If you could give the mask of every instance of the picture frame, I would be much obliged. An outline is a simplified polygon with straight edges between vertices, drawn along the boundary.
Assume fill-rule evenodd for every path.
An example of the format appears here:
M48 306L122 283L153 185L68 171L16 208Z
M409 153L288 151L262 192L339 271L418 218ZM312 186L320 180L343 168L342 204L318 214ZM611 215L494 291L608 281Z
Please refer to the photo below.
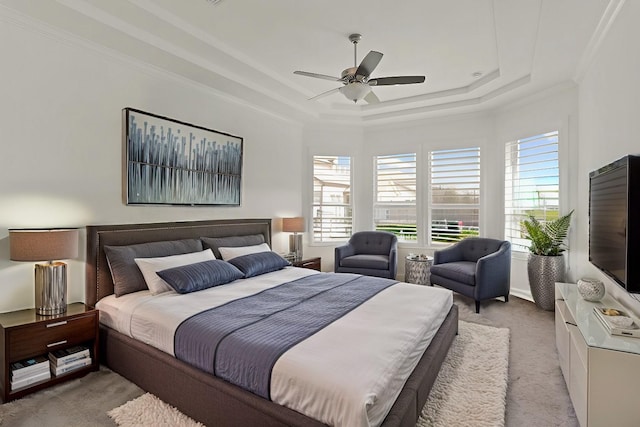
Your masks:
M123 109L123 170L124 174L123 185L124 198L127 205L170 205L193 206L240 206L241 200L243 152L243 138L211 129L128 107Z

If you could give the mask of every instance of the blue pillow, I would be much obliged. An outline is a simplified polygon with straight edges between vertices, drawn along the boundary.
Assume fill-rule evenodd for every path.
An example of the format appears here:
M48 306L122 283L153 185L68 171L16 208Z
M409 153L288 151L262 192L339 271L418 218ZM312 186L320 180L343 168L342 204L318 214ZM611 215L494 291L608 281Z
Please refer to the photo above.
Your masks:
M292 264L271 250L266 252L262 252L249 254L233 258L226 262L232 264L244 273L244 277L247 278L270 272L279 270Z
M178 293L183 294L198 291L225 284L244 277L243 273L235 267L227 262L220 260L211 260L202 262L190 264L158 271L157 274L171 286Z

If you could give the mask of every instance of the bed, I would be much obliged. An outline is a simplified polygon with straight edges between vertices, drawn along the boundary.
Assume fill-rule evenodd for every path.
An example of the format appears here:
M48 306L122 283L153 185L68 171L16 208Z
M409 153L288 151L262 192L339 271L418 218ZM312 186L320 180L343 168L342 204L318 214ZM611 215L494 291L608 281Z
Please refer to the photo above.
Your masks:
M102 322L100 329L101 362L116 372L195 419L209 426L265 425L274 426L320 426L326 424L310 416L273 402L205 372L177 359L167 352L133 338L129 334L120 332L108 322ZM271 219L240 219L162 223L87 226L86 303L94 307L101 299L104 306L107 301L113 300L114 286L105 253L104 246L117 246L185 239L197 239L203 237L216 237L262 235L266 243L271 244ZM457 307L452 304L423 354L417 356L415 365L381 424L385 426L414 426L457 330ZM288 267L288 274L297 277L296 268ZM303 276L311 273L298 272Z

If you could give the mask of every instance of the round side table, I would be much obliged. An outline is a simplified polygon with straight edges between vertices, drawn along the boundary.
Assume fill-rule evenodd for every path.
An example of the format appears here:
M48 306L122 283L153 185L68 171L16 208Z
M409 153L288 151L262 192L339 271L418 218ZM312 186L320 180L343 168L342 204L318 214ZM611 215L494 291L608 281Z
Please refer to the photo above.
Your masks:
M414 284L425 285L430 285L430 269L433 264L433 257L429 256L423 258L406 256L405 261L405 282Z

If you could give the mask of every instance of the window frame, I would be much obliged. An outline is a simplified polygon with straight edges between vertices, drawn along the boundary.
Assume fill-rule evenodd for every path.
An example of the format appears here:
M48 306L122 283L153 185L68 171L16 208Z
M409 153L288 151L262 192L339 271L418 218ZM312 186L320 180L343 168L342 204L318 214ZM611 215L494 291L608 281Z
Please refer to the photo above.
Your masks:
M348 241L349 237L355 230L355 215L354 194L353 190L354 184L354 155L350 154L326 154L314 153L310 155L310 184L311 194L309 202L309 219L308 224L310 225L309 230L310 235L309 246L333 246ZM329 157L342 158L349 158L349 185L350 191L349 204L344 206L351 211L351 220L350 225L351 233L343 238L327 240L317 240L314 228L316 207L323 207L322 200L319 205L315 203L315 184L316 170L315 166L316 158L331 158ZM330 205L334 207L339 205Z
M415 211L415 221L416 231L414 239L403 239L400 234L394 233L398 238L398 243L416 245L420 243L420 226L419 221L420 213L418 202L420 198L419 183L419 168L420 158L418 150L397 150L403 153L379 154L374 154L372 158L373 178L373 192L372 215L373 229L379 229L380 225L376 223L376 209L387 206L390 207L396 206L401 208L404 206L412 206ZM381 202L378 200L380 180L379 179L379 160L382 158L392 158L394 157L399 158L413 156L413 164L414 174L413 178L415 187L414 194L414 199L413 203L409 202Z
M467 143L461 144L454 146L428 150L426 154L426 186L427 188L425 200L426 208L426 222L424 228L425 240L428 246L438 248L455 243L460 240L454 240L442 242L433 240L433 212L434 208L433 199L433 166L432 162L434 153L462 151L473 150L477 151L478 167L477 172L478 182L478 201L471 208L469 204L438 204L436 208L440 207L455 208L466 210L477 209L477 235L480 236L484 230L483 217L483 213L484 207L483 203L484 183L485 179L483 156L482 158L483 146L479 141L467 141Z
M513 138L509 138L503 144L505 172L503 182L504 187L503 204L503 227L504 239L512 243L512 255L516 258L526 259L529 252L528 245L524 245L513 241L513 236L507 232L517 229L512 227L508 230L509 223L514 224L506 218L509 215L515 215L514 212L507 214L507 192L508 188L507 177L508 146L517 144L520 141L526 142L535 138L542 139L546 135L556 134L557 141L556 144L557 177L558 181L557 186L557 206L558 215L562 215L568 200L567 181L568 172L565 163L568 138L566 126L556 125L545 126L543 131L538 130ZM517 154L518 151L511 150L511 153ZM537 206L532 209L539 209L541 206ZM510 209L516 209L511 206ZM523 217L518 221L522 221Z

